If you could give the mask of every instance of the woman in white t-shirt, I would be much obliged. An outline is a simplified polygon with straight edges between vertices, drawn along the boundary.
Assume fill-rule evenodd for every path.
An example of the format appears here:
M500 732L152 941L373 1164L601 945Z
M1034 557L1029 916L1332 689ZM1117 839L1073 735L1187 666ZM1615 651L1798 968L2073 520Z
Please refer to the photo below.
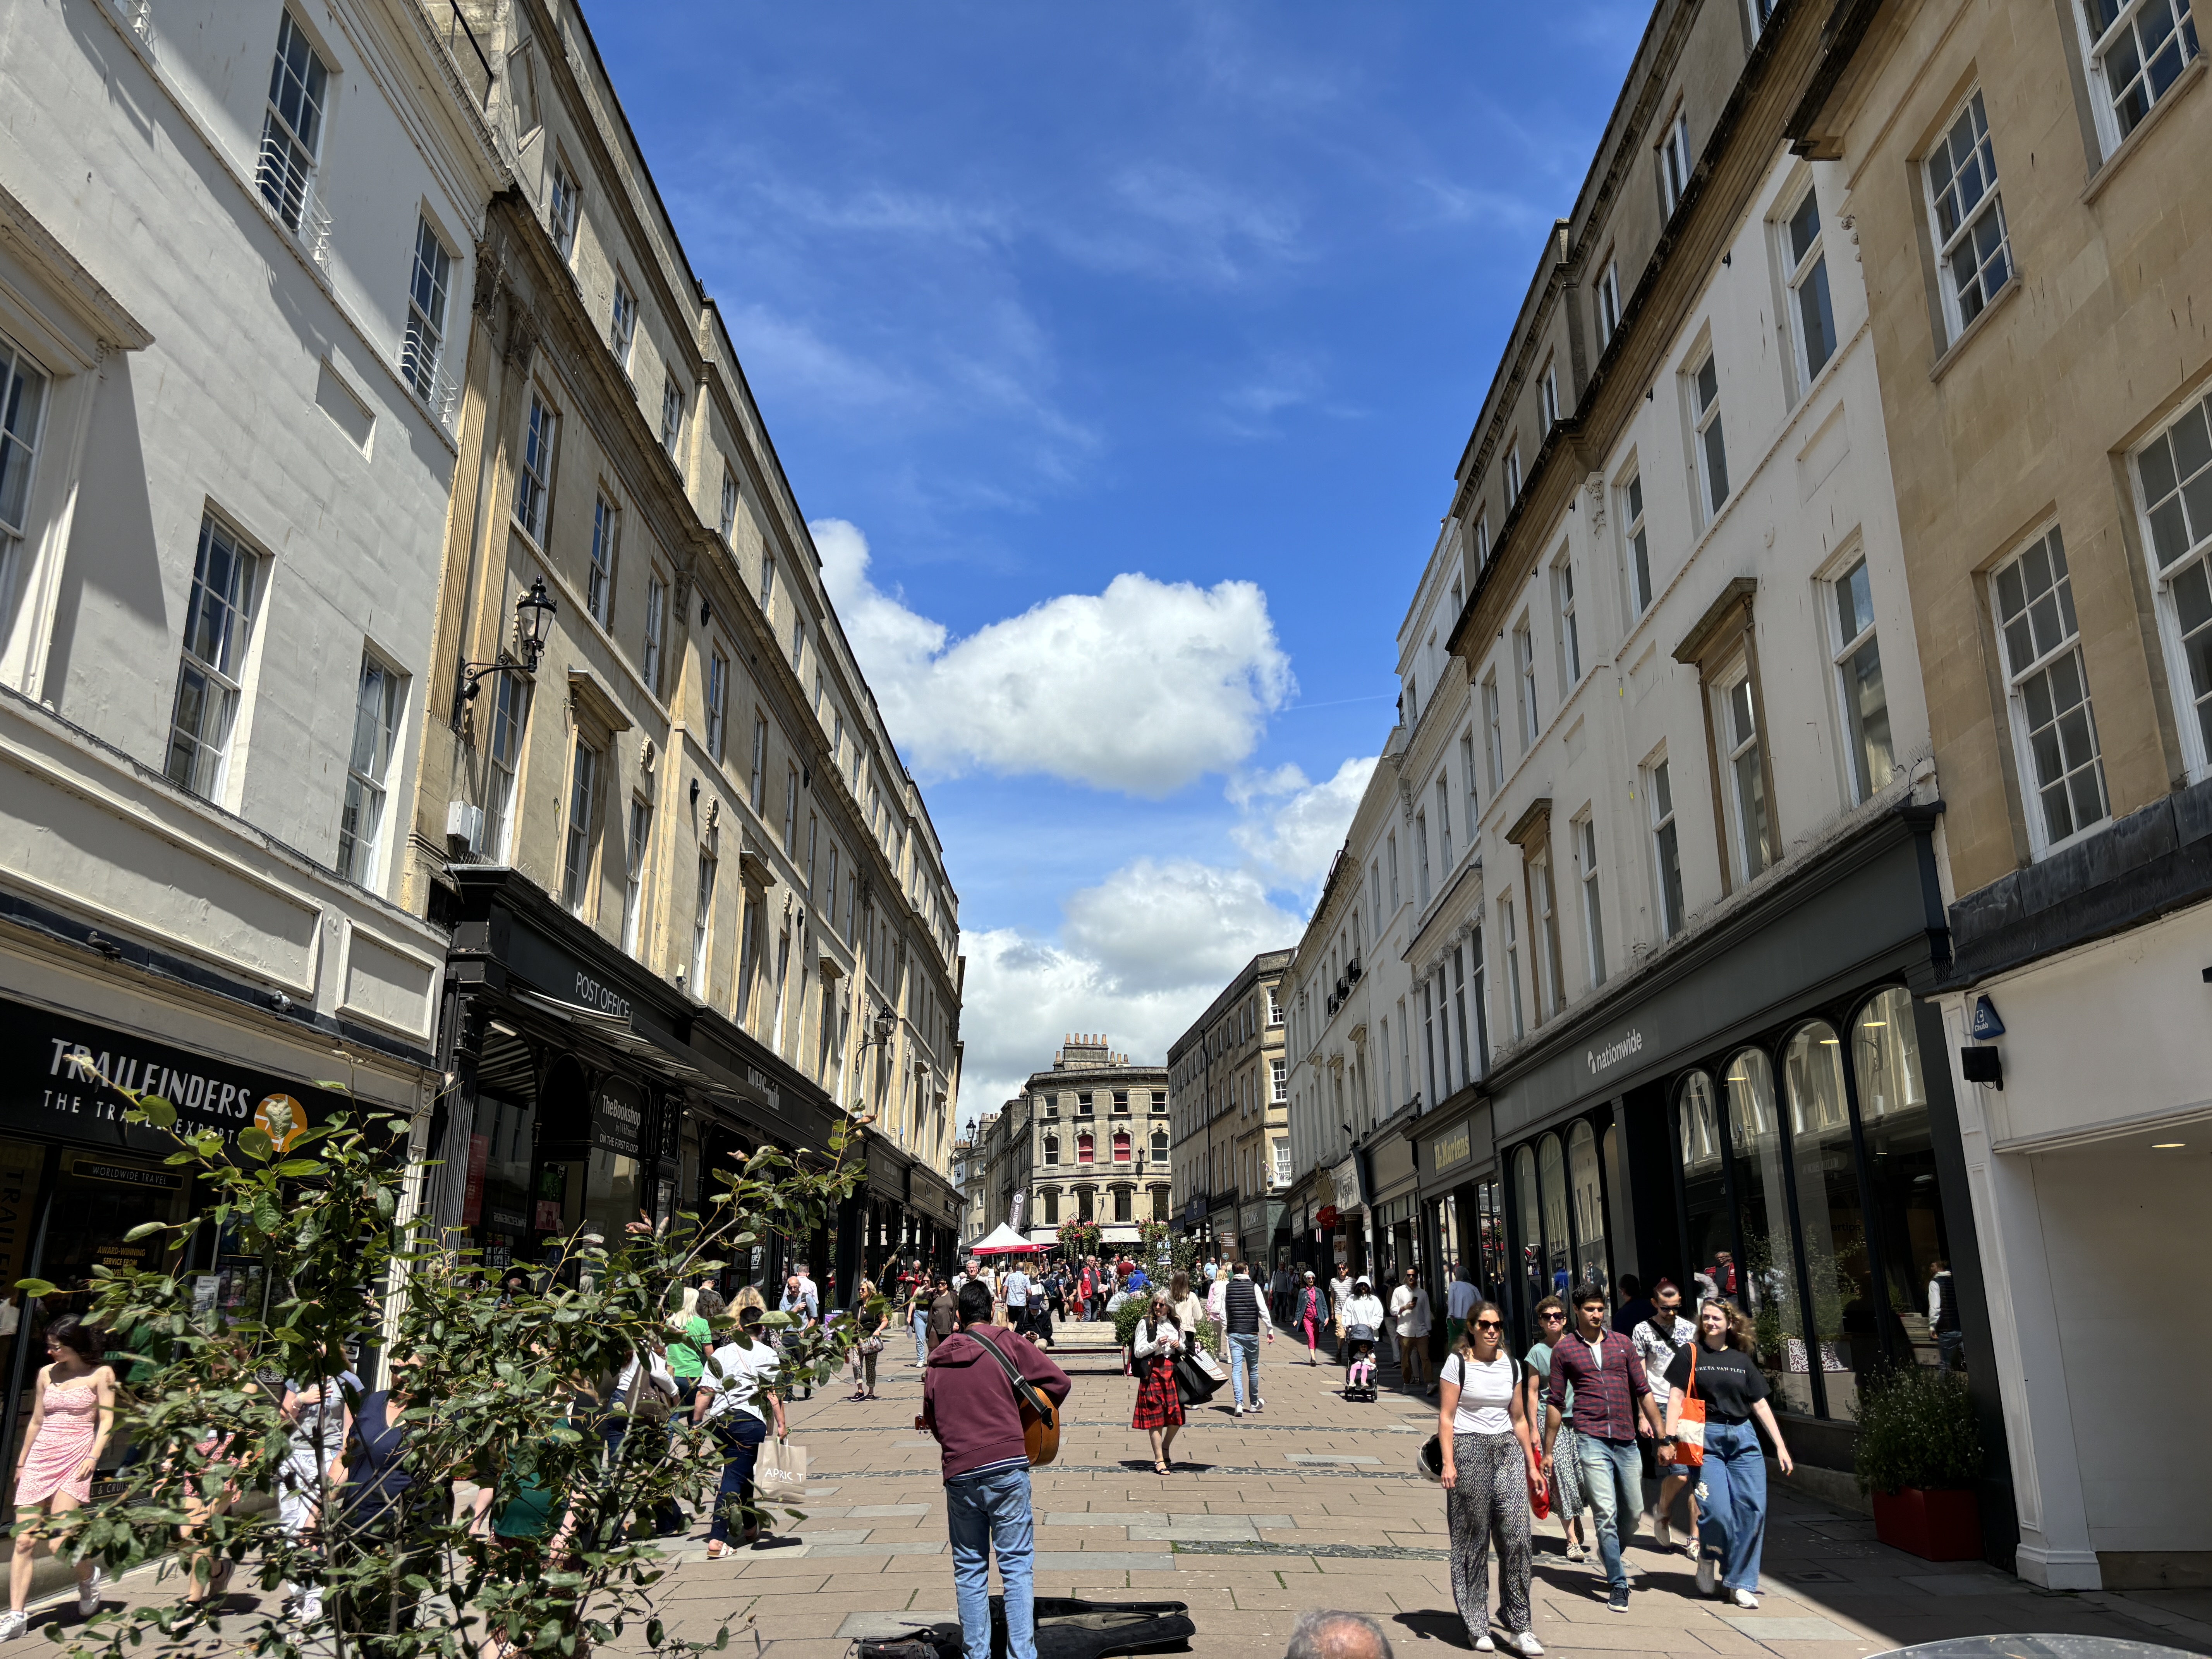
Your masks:
M767 1340L758 1309L744 1308L740 1330L706 1358L693 1409L693 1423L707 1425L722 1448L725 1462L709 1534L708 1559L719 1559L730 1553L730 1532L733 1516L740 1529L739 1543L749 1547L762 1536L761 1512L753 1505L752 1478L760 1448L767 1437L771 1412L775 1436L781 1441L788 1437L785 1407L775 1389L781 1358Z
M1522 1367L1503 1347L1503 1315L1495 1304L1478 1302L1440 1373L1439 1437L1455 1602L1476 1651L1493 1652L1487 1603L1489 1553L1494 1540L1499 1560L1499 1617L1511 1649L1527 1656L1544 1652L1533 1631L1530 1492L1542 1490L1542 1476L1521 1386Z

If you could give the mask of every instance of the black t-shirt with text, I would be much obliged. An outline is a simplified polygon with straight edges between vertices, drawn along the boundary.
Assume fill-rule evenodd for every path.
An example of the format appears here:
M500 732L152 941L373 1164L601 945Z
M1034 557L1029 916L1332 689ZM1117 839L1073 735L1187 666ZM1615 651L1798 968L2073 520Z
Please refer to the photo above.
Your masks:
M1749 1355L1732 1348L1716 1351L1700 1342L1679 1352L1666 1370L1666 1380L1673 1389L1689 1387L1693 1352L1695 1356L1697 1395L1705 1401L1707 1420L1741 1425L1748 1419L1753 1404L1770 1396L1768 1382Z

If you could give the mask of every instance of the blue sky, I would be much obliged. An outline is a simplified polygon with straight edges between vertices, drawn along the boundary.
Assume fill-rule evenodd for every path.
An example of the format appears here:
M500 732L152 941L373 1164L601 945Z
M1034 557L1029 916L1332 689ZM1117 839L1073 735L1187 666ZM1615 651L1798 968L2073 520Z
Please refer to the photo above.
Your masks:
M854 3L793 7L744 3L593 7L592 28L693 264L723 311L818 545L848 632L926 794L959 895L969 973L963 1120L996 1106L1069 1030L1100 1030L1153 1060L1254 950L1291 944L1393 715L1395 630L1449 500L1451 475L1552 220L1568 210L1648 13L1644 6Z

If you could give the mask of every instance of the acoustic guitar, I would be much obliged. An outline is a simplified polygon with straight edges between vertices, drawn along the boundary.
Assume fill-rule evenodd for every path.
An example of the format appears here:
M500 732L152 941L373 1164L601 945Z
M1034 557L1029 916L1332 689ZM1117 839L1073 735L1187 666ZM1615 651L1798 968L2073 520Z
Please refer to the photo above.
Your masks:
M1026 1458L1031 1468L1051 1464L1058 1455L1060 1435L1060 1413L1048 1395L1025 1377L995 1341L983 1337L981 1327L969 1326L966 1334L981 1342L992 1354L1006 1376L1012 1389L1021 1416Z

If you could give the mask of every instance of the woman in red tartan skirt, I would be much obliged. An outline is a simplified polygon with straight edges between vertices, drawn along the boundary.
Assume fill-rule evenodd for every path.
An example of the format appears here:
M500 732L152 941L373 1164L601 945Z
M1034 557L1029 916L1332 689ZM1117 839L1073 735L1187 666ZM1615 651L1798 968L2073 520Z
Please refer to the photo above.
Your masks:
M1158 1291L1134 1331L1131 1351L1141 1372L1132 1427L1150 1431L1157 1474L1171 1473L1170 1453L1175 1435L1186 1419L1174 1376L1174 1362L1183 1350L1183 1338L1166 1292Z

